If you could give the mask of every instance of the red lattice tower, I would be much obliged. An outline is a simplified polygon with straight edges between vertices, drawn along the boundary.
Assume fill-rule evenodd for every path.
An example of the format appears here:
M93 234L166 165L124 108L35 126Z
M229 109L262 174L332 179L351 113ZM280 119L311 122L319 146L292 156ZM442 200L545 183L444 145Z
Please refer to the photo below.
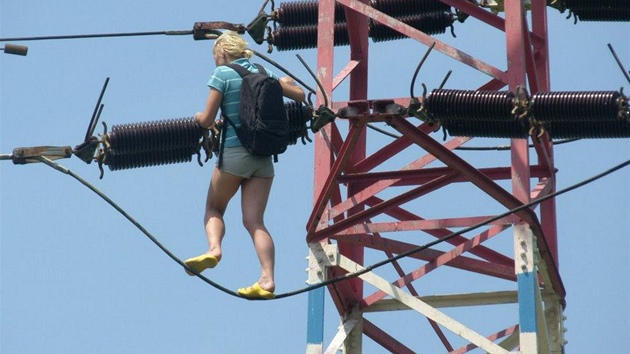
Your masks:
M445 3L505 33L507 70L498 69L369 6L364 0L320 0L319 7L317 74L329 98L343 79L349 78L349 102L333 102L332 110L345 112L316 136L314 206L307 225L307 242L310 248L310 282L315 282L362 270L374 262L402 254L516 208L554 192L554 161L552 145L547 135L537 139L511 139L511 156L505 165L477 167L458 155L456 150L472 138L454 137L442 142L436 126L390 109L392 102L408 108L410 98L370 99L367 93L369 70L368 19L384 24L428 46L435 44L434 50L486 74L489 80L477 90L508 90L516 93L519 87L526 87L530 93L549 90L549 69L546 0L532 0L526 11L524 1L505 1L503 18L464 0L440 0ZM326 287L341 317L342 325L333 340L323 339L324 290L309 294L308 353L335 352L341 348L347 353L361 353L363 333L388 351L399 353L436 352L428 343L437 342L439 352L464 353L480 347L483 352L500 353L518 350L523 353L563 352L562 319L565 292L558 270L555 202L552 198L521 210L375 269L368 269L363 275ZM334 68L334 11L336 3L344 6L350 44L350 61L340 70ZM376 146L366 128L369 123L385 122L401 136L381 146ZM449 192L448 207L425 216L432 193ZM473 190L487 200L472 206L457 197L459 190ZM480 329L467 327L466 310L488 318ZM420 320L402 321L395 310L405 310L405 316L419 316ZM441 281L439 294L432 293L436 278ZM452 281L459 272L464 273L467 281ZM320 91L317 104L325 103ZM476 284L484 284L483 289L475 290ZM421 343L419 348L414 347L408 342ZM508 250L500 240L508 240Z

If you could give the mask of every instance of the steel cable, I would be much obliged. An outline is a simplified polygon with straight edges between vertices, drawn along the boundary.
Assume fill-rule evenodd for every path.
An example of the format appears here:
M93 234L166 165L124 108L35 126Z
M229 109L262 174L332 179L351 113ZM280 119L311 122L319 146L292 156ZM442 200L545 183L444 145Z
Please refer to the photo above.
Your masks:
M275 300L290 297L311 291L326 286L358 277L380 267L409 256L471 231L520 211L531 207L550 199L586 185L593 182L630 165L630 159L592 177L560 190L525 204L466 228L407 251L398 255L370 265L357 272L350 273L293 291L282 293L277 295L272 299L246 298L233 291L226 288L202 275L190 268L167 248L163 245L145 228L116 203L95 187L85 180L68 169L45 157L39 157L40 161L56 170L72 177L99 196L122 215L135 226L168 256L174 261L184 268L189 270L202 280L213 287L229 295L248 300Z

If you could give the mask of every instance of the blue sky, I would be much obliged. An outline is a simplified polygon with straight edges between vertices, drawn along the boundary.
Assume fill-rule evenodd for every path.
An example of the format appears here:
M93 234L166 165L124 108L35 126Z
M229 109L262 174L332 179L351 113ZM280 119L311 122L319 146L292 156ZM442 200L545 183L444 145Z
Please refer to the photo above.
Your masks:
M196 352L223 353L292 353L305 351L307 295L269 302L250 302L232 298L187 275L123 217L75 180L41 164L18 166L6 161L0 162L0 353L173 353ZM111 77L101 120L111 125L191 116L203 108L208 89L205 85L214 67L210 41L195 41L190 37L148 37L16 42L30 47L28 57L0 55L0 154L10 154L15 147L47 145L71 147L81 142L105 78ZM567 291L566 324L567 353L622 352L629 347L629 251L630 173L627 168L557 199L561 274ZM0 6L0 37L14 37L191 29L195 21L223 21L248 24L263 3L249 0L237 2L95 1L62 0L55 2L3 0ZM110 172L100 181L98 167L73 158L59 162L92 183L120 205L181 259L196 255L206 247L202 224L204 200L212 164L201 168L195 163ZM549 20L552 91L630 89L605 45L610 42L630 69L629 23L577 23L550 7ZM312 202L314 148L312 144L292 146L276 166L276 176L266 219L276 244L278 293L303 288L307 274L305 227ZM411 40L371 44L369 98L406 97L411 76L426 47ZM580 141L555 147L559 189L583 180L629 159L628 139ZM241 225L237 198L228 210L224 260L208 277L233 290L256 280L259 270L251 242ZM455 24L456 39L446 34L437 37L498 67L505 68L504 34L471 20ZM448 69L454 70L448 88L475 89L487 80L484 76L440 54L433 53L418 78L430 88L437 86ZM291 51L273 53L271 57L312 85L312 80ZM462 154L479 165L492 165L509 157L505 152ZM327 302L325 336L330 342L339 323L331 301ZM473 139L470 146L491 146L508 143L499 139ZM452 209L452 198L437 199L431 208ZM317 63L314 49L299 52L313 68ZM366 337L364 353L383 352ZM439 279L445 283L468 281L459 274ZM415 348L422 339L410 329L410 347ZM345 100L343 86L332 99ZM345 49L338 49L339 63L346 59ZM262 53L267 47L252 45Z

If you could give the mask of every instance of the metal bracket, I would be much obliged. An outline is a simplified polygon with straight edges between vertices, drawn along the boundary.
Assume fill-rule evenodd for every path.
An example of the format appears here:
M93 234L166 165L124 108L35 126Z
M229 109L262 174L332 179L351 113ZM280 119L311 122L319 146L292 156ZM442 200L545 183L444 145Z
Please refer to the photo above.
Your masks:
M75 151L75 155L83 161L89 164L94 160L94 156L99 143L100 143L97 138L92 136L87 140L81 144L77 145L74 150Z
M338 331L330 343L325 352L326 353L335 353L339 351L342 351L347 354L358 353L362 353L362 332L363 322L362 313L360 310L359 306L354 306L349 313L347 313L342 320L342 324L339 326Z
M264 38L266 28L267 30L269 19L268 21L269 16L265 12L261 11L254 20L247 25L246 31L256 43L260 45L260 44L264 43Z
M326 267L338 266L339 258L339 252L337 246L333 244L311 243L309 246L309 254L308 258L309 262L309 266L307 270L309 275L308 277L307 284L315 284L320 283L326 280L327 276Z
M227 22L221 21L215 21L213 22L196 22L193 27L193 36L194 40L200 40L215 39L223 33L218 30L222 29L235 31L241 34L245 33L246 29L245 25L241 24L235 24Z
M39 157L45 157L51 160L54 160L64 158L71 158L73 149L69 146L56 147L54 146L38 146L36 147L22 147L14 149L11 158L14 164L23 164L41 162Z
M335 120L336 114L329 108L323 105L321 105L317 110L313 112L314 120L311 129L313 133L316 133L327 124L332 122Z

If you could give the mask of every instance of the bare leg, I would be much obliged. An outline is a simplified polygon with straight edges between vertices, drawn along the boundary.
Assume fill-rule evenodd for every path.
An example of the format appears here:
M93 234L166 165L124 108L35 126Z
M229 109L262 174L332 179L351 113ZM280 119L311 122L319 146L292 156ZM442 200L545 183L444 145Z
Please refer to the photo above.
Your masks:
M262 289L271 292L275 291L274 269L275 253L275 249L273 241L269 233L264 224L264 215L269 195L273 180L273 178L254 177L243 181L241 190L242 196L242 205L243 223L251 237L261 265L261 274L258 283Z
M211 181L208 190L204 220L205 230L208 244L208 248L207 252L200 256L189 259L185 261L188 266L200 272L207 268L213 268L220 260L222 256L221 244L225 233L225 226L223 218L225 212L228 204L237 191L243 178L221 171L215 167Z
M204 221L206 234L208 242L208 253L216 257L220 260L222 255L221 249L221 245L225 232L225 226L223 218L228 204L231 199L237 192L243 178L222 171L215 167L208 191Z

